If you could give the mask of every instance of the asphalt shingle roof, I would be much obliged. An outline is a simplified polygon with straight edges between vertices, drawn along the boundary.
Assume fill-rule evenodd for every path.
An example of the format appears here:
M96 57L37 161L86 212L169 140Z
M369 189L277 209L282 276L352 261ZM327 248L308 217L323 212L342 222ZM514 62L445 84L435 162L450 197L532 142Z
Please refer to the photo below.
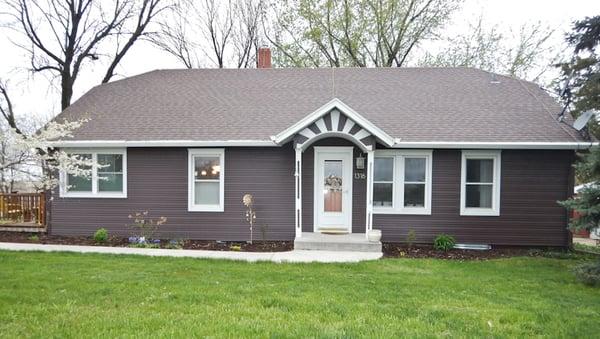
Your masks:
M158 70L95 87L59 115L58 119L74 120L86 116L90 118L89 122L75 132L73 140L196 140L200 141L249 140L268 140L336 97L393 137L405 142L435 141L440 142L570 142L583 140L569 125L570 119L562 124L555 119L561 108L549 95L533 83L469 68L342 68L338 69L226 69Z

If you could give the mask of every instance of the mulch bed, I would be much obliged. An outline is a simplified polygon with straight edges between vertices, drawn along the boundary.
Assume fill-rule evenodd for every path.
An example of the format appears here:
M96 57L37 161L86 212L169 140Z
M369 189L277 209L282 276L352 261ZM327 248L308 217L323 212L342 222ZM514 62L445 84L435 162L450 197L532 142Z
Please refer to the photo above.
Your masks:
M48 235L44 233L9 232L3 231L0 234L0 242L28 243L47 244L74 245L96 246L127 247L130 245L127 238L115 237L110 237L106 243L99 244L94 241L92 237L80 236L68 236ZM289 251L293 249L293 242L287 241L256 241L252 244L244 242L229 242L198 240L183 240L183 249L200 250L233 251L258 252L278 252ZM170 240L161 240L160 247L166 248Z
M453 250L446 252L438 251L427 245L415 245L409 248L406 244L396 243L383 243L383 254L385 258L430 258L464 260L482 260L532 255L531 249L520 247L498 247L488 251L466 250ZM68 236L48 235L44 233L4 232L0 233L0 242L51 244L97 246L127 247L130 245L127 238L115 237L110 237L106 243L100 244L96 243L92 237L80 236ZM252 244L244 242L230 242L199 240L183 240L183 249L200 250L257 252L280 252L293 250L293 241L256 241ZM162 240L160 244L161 249L167 247L169 240Z
M447 252L435 250L432 246L424 245L415 245L409 248L406 244L394 243L383 243L383 251L384 257L391 258L434 258L443 259L466 260L483 260L499 258L505 258L519 256L528 256L532 253L530 248L518 247L497 247L490 250L466 250L454 249Z

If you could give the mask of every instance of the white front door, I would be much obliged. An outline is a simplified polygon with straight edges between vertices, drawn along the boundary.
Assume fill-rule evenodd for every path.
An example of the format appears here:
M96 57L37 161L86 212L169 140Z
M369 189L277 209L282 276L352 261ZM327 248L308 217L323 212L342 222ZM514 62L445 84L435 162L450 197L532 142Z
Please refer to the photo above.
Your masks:
M314 195L314 231L345 231L351 234L352 216L352 183L353 147L314 147L315 152Z

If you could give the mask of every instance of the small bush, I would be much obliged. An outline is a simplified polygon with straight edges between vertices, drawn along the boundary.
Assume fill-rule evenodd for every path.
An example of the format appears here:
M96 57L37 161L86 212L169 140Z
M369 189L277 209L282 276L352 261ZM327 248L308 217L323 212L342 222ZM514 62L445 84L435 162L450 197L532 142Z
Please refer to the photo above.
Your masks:
M412 229L408 231L407 238L406 238L409 249L410 247L411 249L416 239L416 234L415 230Z
M31 235L27 238L29 241L38 242L39 240L39 236L34 234L32 235Z
M452 249L456 243L454 238L452 236L444 234L441 234L437 236L436 237L433 245L436 250L444 251L448 251Z
M573 270L578 280L585 284L589 286L600 286L600 261L596 261L594 262L590 262L582 264L578 266Z
M170 249L182 249L184 246L184 241L182 240L172 239L174 240L171 240L165 244L165 248Z
M94 234L94 241L97 243L103 243L107 242L108 238L108 231L104 228L99 228Z

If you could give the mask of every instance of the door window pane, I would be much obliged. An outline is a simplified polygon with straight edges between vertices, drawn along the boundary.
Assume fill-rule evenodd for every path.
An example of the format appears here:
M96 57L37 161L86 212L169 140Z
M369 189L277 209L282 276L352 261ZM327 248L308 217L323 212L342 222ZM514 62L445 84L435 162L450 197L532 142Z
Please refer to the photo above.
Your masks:
M426 174L426 158L405 158L405 182L424 182Z
M220 177L220 157L202 157L198 156L194 158L195 169L194 173L197 180L216 179L218 180Z
M467 183L493 183L493 159L467 159L466 162L467 171L466 178Z
M195 183L195 192L194 203L200 205L218 205L220 202L220 182L204 182L200 181Z
M342 198L343 184L342 180L343 162L340 160L324 160L324 212L342 212Z
M380 158L376 157L374 161L374 181L393 181L393 170L394 158Z
M88 177L83 177L77 176L70 174L67 175L67 191L72 192L92 192L92 174L90 173ZM83 160L91 160L93 155L89 154L80 154L79 157ZM87 170L92 169L88 166L86 166L82 169Z
M404 207L425 207L425 184L404 184Z
M492 208L492 199L493 185L472 185L466 184L466 207L485 208Z
M373 205L377 207L392 207L393 205L392 198L393 200L393 183L374 183L373 190Z

